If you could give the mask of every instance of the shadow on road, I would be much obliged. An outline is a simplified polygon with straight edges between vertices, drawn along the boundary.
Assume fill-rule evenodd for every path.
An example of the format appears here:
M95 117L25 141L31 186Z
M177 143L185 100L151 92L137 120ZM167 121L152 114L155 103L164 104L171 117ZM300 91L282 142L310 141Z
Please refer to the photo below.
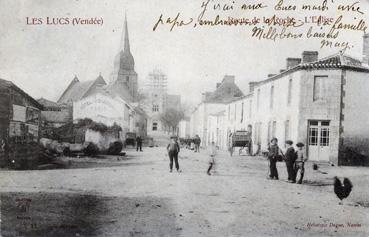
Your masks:
M126 198L128 197L112 197L84 194L58 193L1 193L1 232L2 236L95 236L179 236L181 228L176 227L176 218L168 200L162 198L152 197Z

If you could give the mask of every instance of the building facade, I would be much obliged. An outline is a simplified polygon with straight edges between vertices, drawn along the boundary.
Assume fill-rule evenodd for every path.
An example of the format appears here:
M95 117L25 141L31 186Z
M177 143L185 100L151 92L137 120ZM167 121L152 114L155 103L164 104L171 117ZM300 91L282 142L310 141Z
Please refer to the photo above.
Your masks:
M235 98L240 98L244 95L235 83L235 77L233 76L225 75L221 83L217 83L215 91L211 92L207 92L203 93L203 97L201 103L199 103L191 114L190 121L190 136L193 137L198 134L201 139L203 146L209 145L212 141L216 142L214 139L215 135L209 131L208 125L213 124L214 120L213 119L214 115L222 111L225 111L229 102L235 100ZM211 122L209 123L208 119L211 114ZM224 131L224 129L221 130Z
M154 136L162 133L168 130L165 125L161 120L161 114L170 109L179 109L181 104L181 96L177 95L168 94L167 83L167 76L160 70L156 69L149 73L146 84L144 90L144 97L143 107L145 111L148 116L148 134Z
M59 104L67 104L73 107L73 121L86 118L111 126L115 123L121 127L122 131L120 135L120 139L124 140L126 132L134 132L142 136L147 136L147 115L138 104L138 76L135 70L135 61L130 49L130 45L127 20L125 17L124 24L124 29L122 35L120 49L114 61L114 70L111 75L111 79L108 84L100 74L95 80L81 81L76 76L62 94L58 101Z
M369 100L367 91L369 90L369 69L368 64L340 52L325 58L319 59L318 52L310 51L304 51L301 58L286 58L286 68L276 75L269 75L267 79L257 82L251 82L249 94L235 99L223 105L224 112L210 113L199 105L197 113L192 113L193 121L200 121L195 124L191 122L191 128L194 133L199 133L203 132L207 134L207 140L214 140L222 149L227 148L227 142L230 133L239 130L248 130L252 132L253 148L253 153L260 153L267 150L270 140L274 137L278 138L280 146L284 147L285 140L292 140L296 143L301 142L305 144L305 151L310 160L317 161L330 162L338 165L361 164L368 164L369 148ZM207 117L207 125L203 123L199 117ZM197 115L200 110L203 115Z

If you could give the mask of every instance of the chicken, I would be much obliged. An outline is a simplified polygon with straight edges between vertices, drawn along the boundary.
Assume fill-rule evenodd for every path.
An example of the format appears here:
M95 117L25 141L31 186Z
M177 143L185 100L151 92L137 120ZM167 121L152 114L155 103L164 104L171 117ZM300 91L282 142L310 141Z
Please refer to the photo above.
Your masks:
M352 190L353 186L351 182L348 178L344 178L343 182L343 186L340 180L336 177L334 177L334 191L337 197L341 200L347 198Z

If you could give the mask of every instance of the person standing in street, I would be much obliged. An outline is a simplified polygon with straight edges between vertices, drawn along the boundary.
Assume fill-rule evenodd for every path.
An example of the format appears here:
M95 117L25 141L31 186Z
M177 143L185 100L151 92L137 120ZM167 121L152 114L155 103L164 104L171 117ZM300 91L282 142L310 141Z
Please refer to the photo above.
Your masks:
M293 142L290 140L288 140L284 143L286 143L286 149L287 147L285 154L285 160L288 176L288 182L293 183L297 182L296 181L295 178L294 169L294 165L296 158L296 154L294 149L292 145L293 145Z
M199 136L197 135L196 135L194 140L195 146L195 152L200 152L200 148L201 140Z
M173 161L174 161L177 172L181 172L181 170L179 168L178 158L178 154L180 151L180 147L175 136L173 136L172 138L171 136L171 141L168 145L167 148L168 154L170 161L169 168L170 166L170 172L174 171L173 170Z
M299 170L300 172L300 177L298 182L296 183L301 184L302 184L303 179L305 170L304 168L304 164L307 160L306 156L303 149L304 145L304 144L300 142L296 144L297 148L296 155L297 158L294 166L295 180L296 180L298 172Z
M273 138L271 141L271 145L269 146L268 151L269 167L270 171L268 179L274 179L278 180L279 179L278 172L276 165L279 157L281 154L280 149L278 145L278 140L277 138Z
M142 138L139 136L137 136L136 139L136 151L140 150L142 153Z
M209 166L207 172L207 173L210 177L211 173L210 172L212 169L214 173L215 171L215 167L216 163L215 159L217 154L217 148L214 142L212 142L209 148Z

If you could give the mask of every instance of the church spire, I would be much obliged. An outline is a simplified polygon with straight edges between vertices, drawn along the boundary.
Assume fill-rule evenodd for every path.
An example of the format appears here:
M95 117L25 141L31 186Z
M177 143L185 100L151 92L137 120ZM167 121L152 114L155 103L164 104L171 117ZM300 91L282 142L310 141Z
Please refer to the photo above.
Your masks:
M125 14L124 25L122 33L120 49L119 58L119 69L118 71L122 69L125 70L134 70L134 59L130 50L130 46L128 29L127 14Z
M128 29L127 18L127 14L125 14L124 27L124 51L126 52L130 52L130 47L129 40Z

